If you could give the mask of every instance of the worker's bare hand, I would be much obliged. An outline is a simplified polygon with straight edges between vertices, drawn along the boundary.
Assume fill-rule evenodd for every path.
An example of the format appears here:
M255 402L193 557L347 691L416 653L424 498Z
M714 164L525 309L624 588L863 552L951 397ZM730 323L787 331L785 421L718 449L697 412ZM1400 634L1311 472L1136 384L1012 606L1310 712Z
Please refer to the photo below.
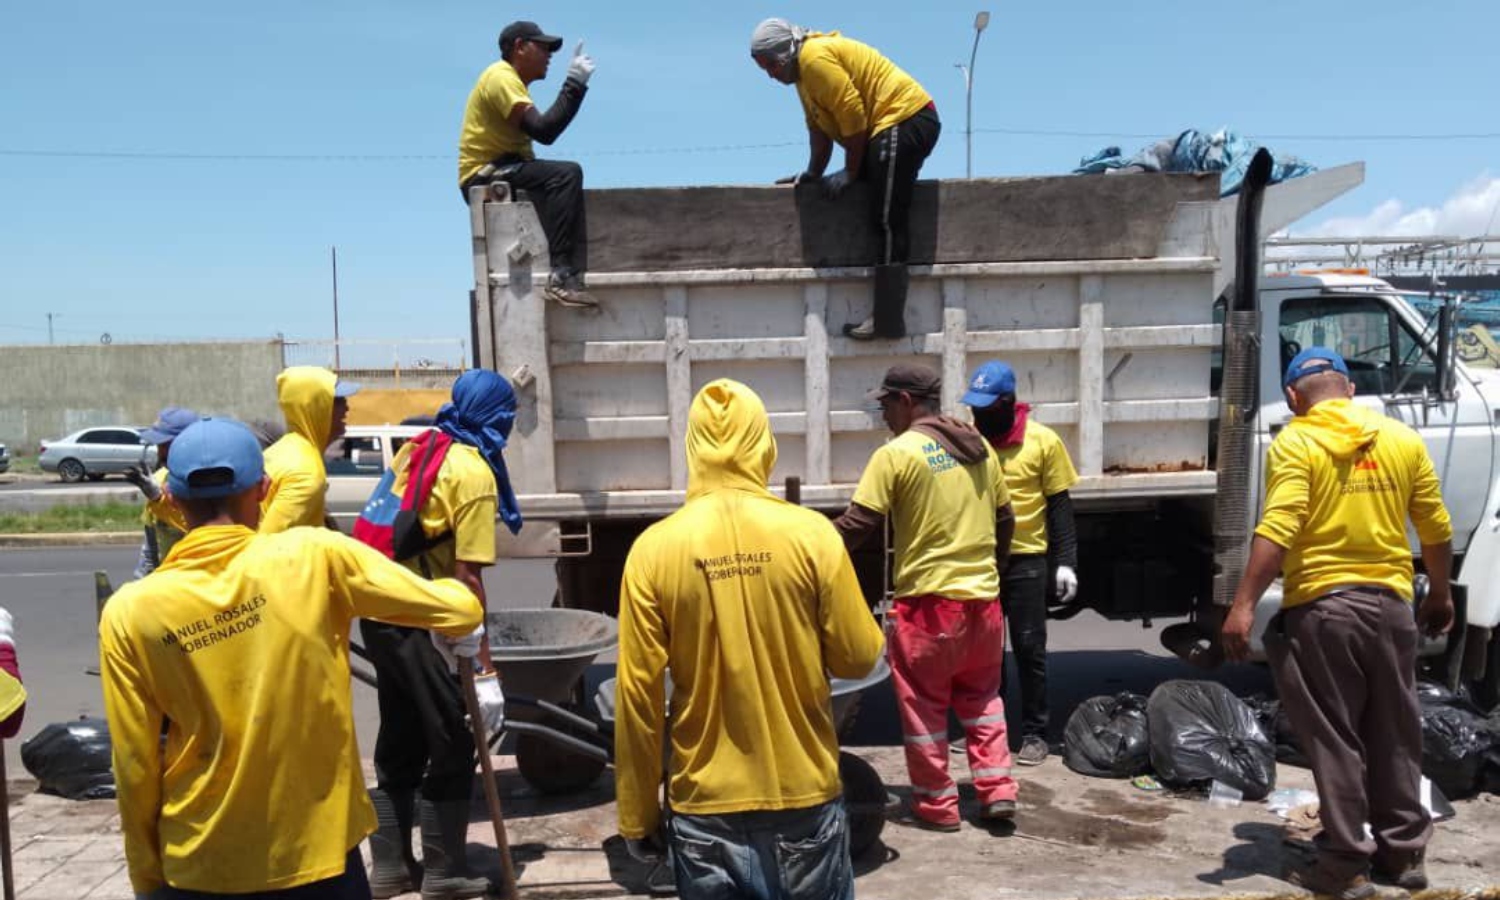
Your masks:
M824 196L831 200L836 199L846 191L852 182L852 178L847 169L841 169L823 177L822 184Z
M1244 661L1250 658L1250 633L1253 622L1253 608L1239 609L1235 607L1225 619L1220 635L1220 644L1226 658L1232 661Z
M1449 587L1445 584L1440 586L1434 583L1416 613L1417 625L1422 633L1430 637L1436 637L1449 631L1453 625L1455 614Z

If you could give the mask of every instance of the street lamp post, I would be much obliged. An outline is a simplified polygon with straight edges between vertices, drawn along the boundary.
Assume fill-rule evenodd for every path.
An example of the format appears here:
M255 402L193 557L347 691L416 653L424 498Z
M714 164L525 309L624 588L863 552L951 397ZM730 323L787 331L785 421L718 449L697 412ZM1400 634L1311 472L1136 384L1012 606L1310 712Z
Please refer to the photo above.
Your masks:
M972 178L972 99L973 73L980 37L989 23L990 15L989 11L980 11L976 15L974 22L975 32L970 61L966 67L963 63L955 64L961 71L964 77L966 92L966 178Z

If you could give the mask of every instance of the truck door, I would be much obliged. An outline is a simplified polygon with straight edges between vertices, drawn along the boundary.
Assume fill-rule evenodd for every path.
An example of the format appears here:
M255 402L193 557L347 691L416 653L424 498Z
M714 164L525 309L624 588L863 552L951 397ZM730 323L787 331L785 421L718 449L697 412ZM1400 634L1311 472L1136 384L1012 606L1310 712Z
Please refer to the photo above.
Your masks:
M1408 424L1423 436L1443 484L1443 492L1455 528L1455 549L1462 551L1482 515L1491 473L1493 425L1482 397L1461 370L1455 375L1456 399L1449 400L1439 397L1436 360L1423 339L1421 321L1394 297L1373 293L1343 293L1288 298L1265 313L1277 319L1276 343L1265 345L1264 353L1279 346L1278 365L1264 367L1266 390L1261 402L1261 451L1292 416L1280 392L1280 374L1296 353L1309 346L1327 346L1345 357L1356 390L1355 401Z

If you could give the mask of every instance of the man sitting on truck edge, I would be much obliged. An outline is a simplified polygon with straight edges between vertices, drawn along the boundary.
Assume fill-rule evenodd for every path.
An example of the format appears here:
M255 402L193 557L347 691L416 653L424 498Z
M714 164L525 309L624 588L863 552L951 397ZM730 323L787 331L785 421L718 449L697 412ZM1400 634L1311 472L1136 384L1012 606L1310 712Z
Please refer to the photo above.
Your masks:
M933 830L956 831L960 828L958 788L948 772L947 715L951 707L965 730L967 755L984 822L1014 817L1018 783L1012 778L1003 701L999 695L1004 654L1004 627L999 576L1009 552L1015 524L1001 461L973 426L939 414L940 377L924 365L902 364L891 367L872 396L895 437L874 452L861 477L849 508L834 522L851 549L883 530L887 516L893 521L895 537L895 602L889 618L889 655L913 794L912 824Z
M857 325L845 325L844 334L858 340L903 337L909 251L909 214L917 175L939 138L941 124L932 98L918 82L869 45L833 33L812 32L777 17L760 22L751 38L751 55L756 64L774 80L796 86L809 129L810 157L804 172L778 183L820 180L824 195L831 199L842 195L855 180L870 182L876 195L872 216L882 239L877 264L873 315ZM835 141L844 148L844 167L825 176Z
M1002 464L1015 518L1015 529L1007 563L1001 571L1003 607L1019 681L1021 700L1021 744L1015 760L1021 765L1039 765L1048 755L1046 733L1049 722L1046 658L1049 566L1055 567L1051 592L1060 604L1069 604L1078 594L1076 529L1069 490L1079 479L1064 444L1054 430L1030 417L1028 404L1017 402L1015 370L1003 361L990 361L977 368L961 401L971 407L975 427L986 438Z
M1310 347L1297 354L1286 367L1282 388L1295 417L1275 436L1266 457L1266 500L1244 573L1222 628L1221 643L1228 659L1246 660L1256 603L1278 574L1284 579L1281 609L1267 626L1264 641L1282 703L1308 756L1322 807L1316 864L1289 872L1289 880L1314 892L1352 900L1375 896L1368 869L1409 891L1427 888L1423 857L1433 828L1419 797L1422 733L1414 679L1419 632L1437 636L1451 628L1454 612L1449 589L1452 529L1435 470L1423 440L1407 425L1352 402L1354 391L1344 359L1325 347ZM1413 562L1406 529L1408 517L1415 526L1431 588L1413 618Z
M419 888L425 900L452 900L483 895L489 887L487 879L471 876L466 850L469 803L474 779L476 751L454 662L446 658L427 631L363 618L359 628L377 676L380 722L374 753L377 787L370 792L379 822L371 838L371 887L374 898L392 897ZM514 534L522 525L503 454L515 417L516 397L507 379L488 369L470 369L454 382L451 401L438 411L435 427L405 442L391 465L394 481L376 488L420 504L411 548L393 549L393 556L426 578L458 578L487 606L482 570L496 562L496 512ZM469 654L477 665L475 682L487 733L493 735L502 725L504 701L487 642L478 639ZM411 828L418 823L424 853L420 871L411 852ZM365 540L363 516L354 535Z
M532 140L551 146L578 113L596 64L583 50L583 41L578 43L557 98L545 113L537 111L527 86L546 77L551 56L562 47L563 38L546 34L532 21L515 21L505 27L498 38L501 59L484 70L468 98L459 143L459 187L467 204L471 187L493 181L507 182L513 189L527 191L535 204L547 241L552 270L543 292L545 298L566 307L597 308L597 301L585 290L586 226L582 168L575 162L536 159Z
M843 805L829 677L861 678L879 661L883 640L839 535L824 516L774 497L766 486L777 456L766 407L744 384L721 378L701 388L690 409L686 442L689 476L686 504L642 533L629 552L622 579L615 747L619 830L636 858L659 858L662 848L653 840L662 826L661 790L668 668L672 682L668 827L678 896L686 900L725 897L801 900L853 900L847 813Z
M328 523L326 512L327 477L323 452L345 432L349 398L359 390L359 384L341 381L330 369L312 366L295 366L286 369L277 376L278 401L287 426L287 432L264 451L265 469L270 483L262 504L260 531L274 533L300 526L322 527Z
M211 419L193 424L176 437L168 463L167 491L182 510L190 529L152 574L123 586L105 605L99 626L100 668L127 865L136 896L171 898L303 896L345 900L370 897L358 845L376 824L365 789L352 716L348 637L354 617L371 617L458 636L472 633L483 615L475 596L458 580L427 581L350 538L319 527L256 534L260 497L267 488L259 442L246 426L232 420Z

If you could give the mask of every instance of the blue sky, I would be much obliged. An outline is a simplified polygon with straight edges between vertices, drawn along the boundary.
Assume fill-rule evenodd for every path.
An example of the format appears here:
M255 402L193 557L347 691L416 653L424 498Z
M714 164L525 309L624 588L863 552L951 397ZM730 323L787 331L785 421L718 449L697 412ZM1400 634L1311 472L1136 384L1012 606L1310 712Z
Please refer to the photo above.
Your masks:
M510 18L532 18L569 41L550 78L532 87L540 106L552 102L574 40L584 37L598 67L582 112L549 155L582 161L593 187L764 182L800 170L806 138L792 89L771 82L748 60L748 35L759 18L777 14L817 29L837 29L881 48L935 96L946 129L924 177L963 176L963 79L953 64L968 59L975 11L993 10L975 70L975 175L1060 174L1106 143L1134 150L1151 137L1227 126L1323 166L1362 158L1369 164L1366 185L1296 229L1482 231L1492 195L1500 203L1500 139L1369 140L1358 136L1471 134L1500 130L1488 112L1500 2L1461 0L1419 5L1391 0L1241 4L999 3L872 0L764 5L667 0L648 3L584 2L530 7L449 0L264 0L257 4L49 1L12 5L0 43L0 343L45 342L50 311L59 341L270 337L331 337L329 247L339 247L341 329L346 338L465 337L471 273L466 213L456 190L455 144L464 101L477 73L496 57L495 34ZM209 158L152 158L63 154L162 154Z

